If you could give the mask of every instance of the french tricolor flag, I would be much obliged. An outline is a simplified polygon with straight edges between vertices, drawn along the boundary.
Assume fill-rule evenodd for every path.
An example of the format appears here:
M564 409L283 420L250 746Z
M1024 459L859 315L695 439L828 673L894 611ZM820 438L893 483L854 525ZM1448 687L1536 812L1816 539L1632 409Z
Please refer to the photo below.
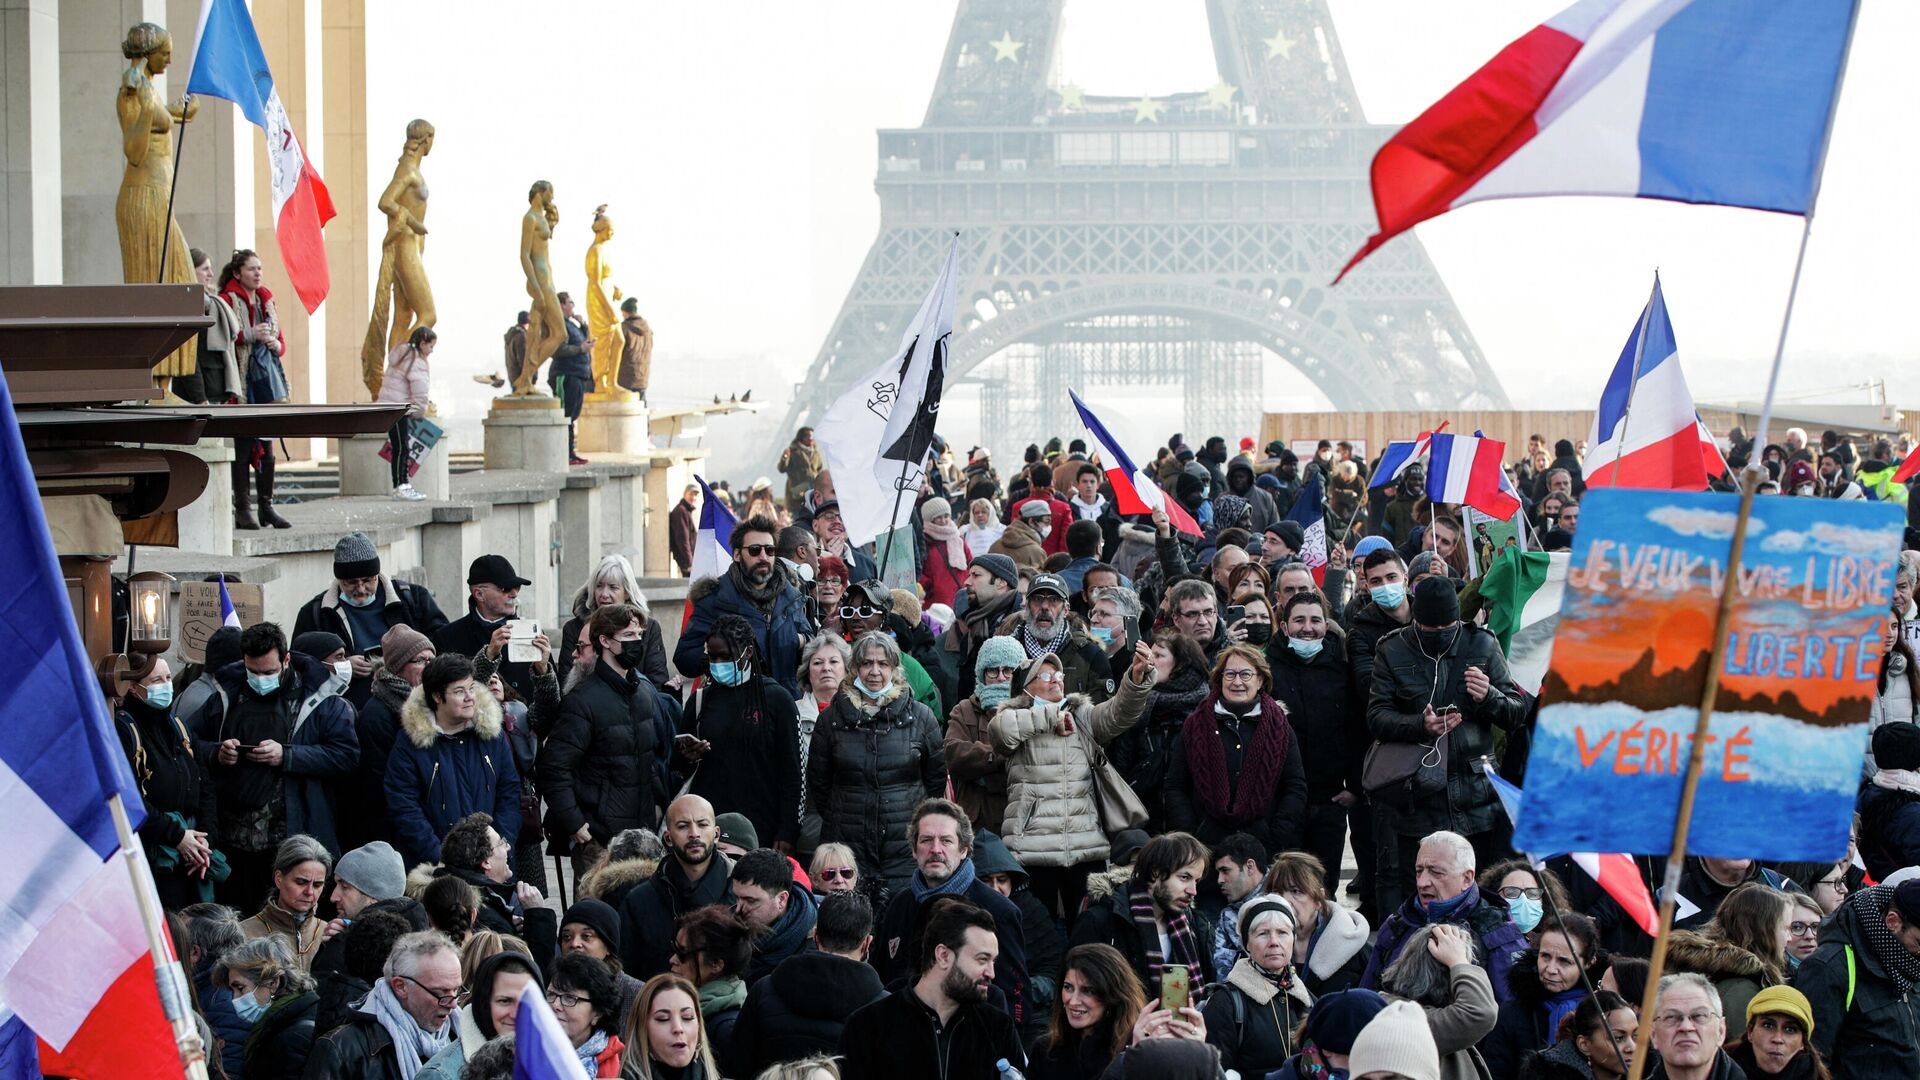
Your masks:
M1515 41L1388 140L1372 161L1371 177L1379 229L1345 267L1341 275L1400 232L1457 207L1485 199L1562 195L1643 197L1805 214L1811 202L1857 1L1843 0L1580 0Z
M570 1039L556 1017L537 982L529 981L522 989L516 1013L513 1080L579 1080L583 1071Z
M241 628L241 623L228 591L224 574L219 579L219 598L223 627Z
M1444 421L1431 432L1421 432L1414 441L1390 441L1369 484L1369 489L1385 487L1398 480L1401 475L1429 451L1430 440L1433 434L1444 430L1448 422Z
M1435 433L1430 440L1430 462L1427 474L1427 496L1432 502L1470 506L1499 520L1508 520L1520 507L1520 502L1504 475L1503 464L1505 442L1482 437Z
M1718 447L1700 420L1683 373L1657 272L1652 295L1619 357L1603 391L1590 437L1584 469L1587 486L1697 491L1707 488L1709 476L1723 476L1728 468Z
M726 573L732 563L731 536L737 519L723 498L717 496L702 477L694 475L702 494L702 501L689 577L693 581ZM683 612L683 629L692 614L692 601L689 597Z
M1583 853L1571 853L1568 857L1620 905L1627 915L1648 934L1657 936L1659 919L1652 895L1631 856L1623 853ZM1517 825L1524 803L1524 790L1503 778L1483 761L1481 768L1494 790L1511 823ZM1538 867L1550 856L1535 856L1531 861Z
M321 229L336 214L328 190L294 134L288 114L274 86L261 43L244 0L203 0L194 49L194 61L186 92L230 100L266 135L276 236L289 278L309 314L313 313L329 294L329 270Z
M1164 510L1173 528L1193 536L1204 535L1200 526L1176 499L1169 499L1153 479L1139 469L1107 428L1073 391L1068 392L1080 418L1098 445L1101 459L1105 464L1107 476L1114 490L1116 510L1122 514L1149 514L1155 509Z
M76 1078L181 1078L181 1060L161 1004L137 888L160 910L138 843L123 850L109 804L117 798L132 829L147 813L79 635L4 380L0 380L0 512L10 524L0 532L0 559L13 573L0 627L7 653L16 660L0 685L0 817L6 835L0 869L0 1065L9 1076L51 1074ZM167 976L189 995L169 957Z

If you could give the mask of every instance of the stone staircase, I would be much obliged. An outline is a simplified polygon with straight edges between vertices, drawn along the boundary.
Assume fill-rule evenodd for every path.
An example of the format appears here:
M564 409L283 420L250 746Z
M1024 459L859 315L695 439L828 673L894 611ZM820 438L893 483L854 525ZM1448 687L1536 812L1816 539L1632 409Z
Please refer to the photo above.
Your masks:
M296 504L337 497L340 493L339 463L337 459L329 458L307 462L281 462L276 473L276 504ZM483 453L477 452L455 452L449 458L449 471L455 475L478 471L483 468Z

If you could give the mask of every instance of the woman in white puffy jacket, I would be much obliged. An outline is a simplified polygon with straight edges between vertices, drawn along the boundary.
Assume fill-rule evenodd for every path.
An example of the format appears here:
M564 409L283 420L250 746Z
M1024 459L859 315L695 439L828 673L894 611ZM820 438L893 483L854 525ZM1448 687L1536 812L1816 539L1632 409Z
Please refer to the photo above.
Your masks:
M415 501L425 498L410 483L408 448L412 422L425 416L429 406L429 358L437 343L437 335L431 327L416 327L407 341L394 347L387 356L384 374L377 398L377 402L406 404L408 408L389 432L393 493L396 499Z

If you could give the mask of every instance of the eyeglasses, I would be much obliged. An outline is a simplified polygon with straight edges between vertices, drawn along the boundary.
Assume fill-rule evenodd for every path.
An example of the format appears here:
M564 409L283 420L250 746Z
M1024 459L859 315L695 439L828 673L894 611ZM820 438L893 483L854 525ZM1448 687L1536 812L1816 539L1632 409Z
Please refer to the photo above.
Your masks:
M1500 897L1509 900L1519 899L1523 896L1530 900L1540 900L1543 890L1539 887L1528 887L1509 886L1498 889Z
M1221 671L1222 682L1244 683L1254 681L1258 674L1252 670L1231 669Z
M1793 922L1789 924L1790 935L1794 937L1802 937L1813 933L1818 929L1819 923L1815 922Z
M842 868L824 868L819 872L822 879L827 881L838 880L845 880L850 881L854 880L858 870L853 867L844 867Z
M1817 886L1825 886L1837 892L1844 893L1849 891L1849 886L1844 876L1836 875L1835 877L1819 880L1813 883Z
M1061 682L1064 676L1061 672L1050 669L1043 669L1030 676L1029 682L1054 683Z
M1655 1016L1656 1024L1669 1029L1678 1028L1683 1021L1698 1029L1704 1029L1715 1020L1720 1018L1718 1014L1706 1009L1700 1009L1687 1013L1681 1013L1674 1011L1660 1013Z
M562 1009L571 1009L583 1003L589 1003L590 999L570 993L549 990L546 994L546 999L551 1006Z
M879 615L883 609L875 606L865 605L840 605L839 614L844 619L869 618Z
M399 973L398 978L405 979L421 989L436 1001L440 1006L450 1008L457 1004L458 988L442 992L430 987L411 976Z
M982 669L981 676L1002 680L1011 679L1016 672L1014 667L990 667Z
M769 556L776 553L776 547L771 544L743 544L739 551L750 556L759 557Z

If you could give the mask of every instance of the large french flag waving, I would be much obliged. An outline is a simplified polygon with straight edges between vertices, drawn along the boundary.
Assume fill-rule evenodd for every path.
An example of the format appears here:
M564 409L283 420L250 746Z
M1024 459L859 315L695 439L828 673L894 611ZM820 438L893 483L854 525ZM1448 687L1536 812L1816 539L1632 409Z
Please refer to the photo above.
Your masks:
M321 228L336 215L330 194L302 148L276 89L245 0L203 0L187 92L230 100L266 135L276 235L289 278L309 315L328 297L329 271Z
M1190 535L1201 536L1204 532L1195 519L1174 499L1169 498L1153 479L1140 470L1106 426L1072 390L1069 395L1080 418L1098 445L1101 458L1114 491L1116 508L1120 514L1148 514L1157 508L1166 513L1173 528Z
M122 850L108 803L118 797L136 829L147 813L82 644L5 383L0 379L0 515L0 561L10 569L12 585L0 598L0 647L13 662L0 686L0 818L5 830L0 846L0 1062L9 1077L27 1074L37 1037L40 1070L73 1078L180 1078L184 1072L160 1000L136 886L159 905L138 850Z
M1709 476L1723 476L1728 468L1716 444L1701 423L1683 373L1664 295L1656 272L1653 294L1621 353L1603 391L1590 436L1584 470L1588 487L1617 487L1696 491L1706 489Z
M1858 0L1580 0L1515 41L1392 137L1374 157L1371 176L1379 229L1347 265L1341 275L1400 232L1457 207L1485 199L1561 195L1644 197L1804 214L1810 203Z

